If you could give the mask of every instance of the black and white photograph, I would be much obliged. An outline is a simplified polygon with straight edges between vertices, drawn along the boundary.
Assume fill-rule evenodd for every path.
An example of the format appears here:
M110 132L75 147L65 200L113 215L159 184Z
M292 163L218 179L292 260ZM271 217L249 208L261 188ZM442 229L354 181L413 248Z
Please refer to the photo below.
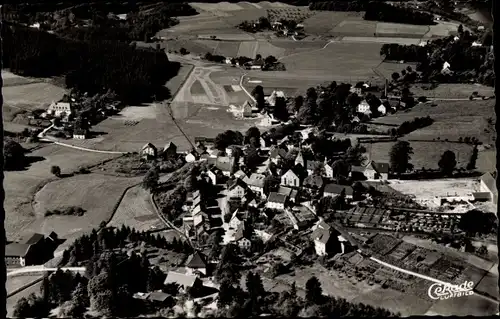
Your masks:
M496 0L308 0L204 2L145 0L4 0L0 6L1 95L3 170L0 197L4 213L6 311L7 318L62 318L165 317L172 318L329 317L499 316L497 184L497 127L494 61Z

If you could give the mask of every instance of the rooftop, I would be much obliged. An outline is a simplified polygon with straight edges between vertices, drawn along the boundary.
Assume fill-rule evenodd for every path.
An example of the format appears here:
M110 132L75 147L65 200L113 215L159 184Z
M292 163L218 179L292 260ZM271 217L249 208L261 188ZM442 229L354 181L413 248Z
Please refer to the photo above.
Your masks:
M283 203L283 205L286 201L286 196L282 194L280 194L276 192L271 192L267 200L269 201L267 202L279 203Z
M340 195L343 189L344 190L345 188L345 194L351 196L353 195L353 191L352 187L348 186L331 183L332 184L327 184L324 189L324 193L329 193L336 194Z
M206 257L201 253L197 251L195 253L189 256L186 263L186 267L193 268L204 268L207 266Z
M263 188L264 184L265 175L261 174L254 173L248 177L245 176L245 178L243 180L246 184L252 186L259 187Z
M165 285L173 283L180 285L184 287L193 287L198 277L181 273L170 271L167 275L167 276L164 282Z

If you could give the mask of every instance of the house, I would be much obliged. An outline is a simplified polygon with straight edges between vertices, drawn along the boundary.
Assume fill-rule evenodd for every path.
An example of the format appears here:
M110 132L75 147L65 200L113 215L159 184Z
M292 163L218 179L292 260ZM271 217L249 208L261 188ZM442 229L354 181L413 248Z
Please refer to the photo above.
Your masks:
M352 199L353 194L353 190L352 187L331 183L332 184L327 184L324 189L324 197L328 196L335 197L339 196L342 192L344 189L345 191L345 198L348 199Z
M364 174L366 167L362 166L351 166L351 171L350 169L349 177L351 177L357 180L361 180L366 178L366 176Z
M264 183L265 175L254 173L249 177L245 177L243 180L248 186L251 190L257 194L258 194L263 197L265 196L264 191Z
M300 187L302 179L301 180L302 175L298 167L294 167L294 168L288 170L285 174L281 176L281 185L296 187Z
M49 106L47 112L47 114L49 114L55 117L66 118L66 119L73 114L73 111L71 106L70 103L62 102L52 102Z
M176 155L177 153L177 147L174 143L170 142L164 147L163 152L163 157L166 159L170 158Z
M225 64L232 64L232 58L228 57L226 57L225 60Z
M250 69L255 70L261 70L264 64L265 63L261 60L255 60L257 61L252 62L250 66Z
M212 168L208 170L207 174L211 181L213 185L216 185L220 183L223 176L223 174L221 170L216 167L212 167Z
M73 139L78 139L83 140L87 138L89 131L85 129L75 129L73 132L73 136L72 134Z
M237 178L239 178L245 181L244 179L248 177L247 176L245 172L244 173L241 169L239 170L238 171L234 173L234 176Z
M34 233L30 233L17 242L8 243L5 247L5 261L7 266L20 266L22 267L31 265L42 264L51 259L57 244L52 237L45 238L44 234Z
M241 223L243 223L245 219L243 214L238 210L240 209L236 209L233 213L230 220L228 224L230 228L235 229L237 229Z
M177 272L171 271L169 271L166 278L164 282L164 285L174 284L179 285L181 289L185 292L187 288L200 288L203 286L201 281L197 276L193 275L189 275Z
M242 249L247 250L251 248L251 240L245 236L246 231L244 223L241 223L238 227L234 235L234 240L238 245L240 249Z
M314 247L317 255L321 256L325 256L341 251L340 243L339 242L337 236L334 235L330 229L318 228L311 233L311 238L314 242Z
M280 147L276 147L272 146L269 155L270 160L277 165L279 160L283 160L286 158L287 152L286 150Z
M198 152L194 150L191 150L185 157L185 161L188 163L194 162L198 160L199 158L200 157Z
M246 100L242 107L243 111L243 116L246 117L252 117L252 104L247 100Z
M354 93L358 95L359 96L361 96L363 92L362 93L362 88L360 87L351 87L350 90L351 93Z
M390 169L390 167L388 163L379 162L371 161L366 167L364 171L364 175L366 176L368 180L387 180Z
M150 143L146 143L142 148L140 153L141 157L145 159L149 159L156 158L157 154L157 148L152 144Z
M233 173L236 166L236 159L233 157L224 157L220 156L215 159L215 166L222 171L222 175L229 176Z
M248 204L249 207L254 207L254 208L258 207L258 204L256 200L255 199L255 198L251 200Z
M185 265L186 271L188 275L194 275L198 274L207 275L207 265L208 265L206 256L203 254L195 250L194 254L190 255L187 260Z
M481 176L480 181L480 191L483 192L488 192L492 201L495 205L497 205L498 193L497 194L496 180L491 173L486 173Z
M279 186L277 193L281 194L287 197L291 202L295 202L296 198L298 193L297 190L289 187L283 186Z
M325 171L325 176L328 178L333 178L333 169L332 164L328 163L328 162L325 157L325 160L323 164Z
M365 101L367 100L364 100L357 106L356 111L358 113L368 114L371 113L370 109L370 105Z
M388 112L387 111L386 107L382 104L377 108L378 112L382 115L384 115Z
M312 175L313 174L316 167L320 166L324 166L322 162L316 161L307 161L305 166L307 171L308 175Z
M284 210L287 196L278 193L276 192L271 192L267 200L266 207L271 209Z
M276 98L286 98L286 97L283 91L278 91L274 90L269 97L266 98L267 103L271 106L275 106L276 102Z
M323 188L324 184L323 178L320 176L312 175L310 175L304 179L303 186L307 188L312 189L319 190Z
M242 199L244 196L246 192L247 186L245 182L238 178L235 178L231 183L228 188L227 191L227 196L230 198L237 198Z
M171 305L175 304L175 299L170 295L161 291L156 291L149 293L145 294L146 300L148 300L154 304L160 306L164 306ZM136 298L139 299L141 298Z

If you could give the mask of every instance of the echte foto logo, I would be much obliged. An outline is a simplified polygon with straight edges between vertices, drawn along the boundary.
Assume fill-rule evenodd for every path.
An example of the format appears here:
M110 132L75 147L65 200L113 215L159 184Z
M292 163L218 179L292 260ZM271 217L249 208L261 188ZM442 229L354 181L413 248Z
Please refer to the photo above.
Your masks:
M473 290L474 284L472 281L466 281L459 285L445 284L439 283L435 283L429 287L428 294L431 299L438 300L443 300L452 298L465 296L469 296L473 294Z

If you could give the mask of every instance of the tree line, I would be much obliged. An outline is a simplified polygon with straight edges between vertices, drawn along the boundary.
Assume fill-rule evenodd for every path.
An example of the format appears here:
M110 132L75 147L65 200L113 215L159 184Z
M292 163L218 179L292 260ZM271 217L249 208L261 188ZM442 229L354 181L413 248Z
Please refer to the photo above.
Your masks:
M425 12L421 12L410 8L399 7L381 2L369 2L365 7L365 11L364 20L370 20L397 23L401 23L419 25L431 25L435 24L433 15Z
M166 81L177 74L179 67L177 63L170 62L164 52L150 49L138 49L122 43L102 41L85 42L62 38L49 33L17 25L5 24L2 30L4 67L8 68L14 73L25 76L46 77L64 75L67 86L92 95L98 93L106 93L109 89L115 92L119 99L129 104L150 100L152 96L163 97L168 97L168 91L164 86Z
M404 121L398 128L394 128L390 130L391 135L394 136L402 136L410 133L418 129L426 127L432 125L434 121L430 116L425 116L427 117L417 117L411 121Z

